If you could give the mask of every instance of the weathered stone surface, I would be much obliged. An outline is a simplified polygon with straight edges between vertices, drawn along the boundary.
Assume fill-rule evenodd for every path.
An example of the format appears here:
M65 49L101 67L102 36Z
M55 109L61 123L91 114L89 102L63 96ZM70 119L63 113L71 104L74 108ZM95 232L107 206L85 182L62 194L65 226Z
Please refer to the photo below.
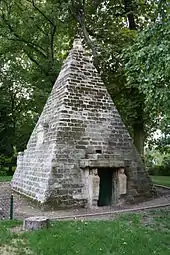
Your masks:
M3 216L4 213L2 208L0 208L0 219L4 217Z
M29 217L31 218L26 218L24 221L23 226L23 230L36 230L44 228L48 228L50 223L49 224L49 219L44 217Z
M92 185L93 181L90 175L90 169L103 168L117 168L124 167L126 172L128 185L127 193L135 200L134 191L132 195L130 191L135 189L137 194L144 197L146 193L151 195L152 186L146 173L141 159L133 145L131 138L124 125L115 106L102 81L91 61L86 55L79 41L75 40L73 48L62 67L61 71L30 138L24 153L19 153L17 161L17 167L11 184L13 189L30 197L38 201L43 204L49 204L55 207L64 206L84 206L92 204L93 196Z
M119 195L123 195L127 194L127 177L124 172L124 168L120 168L119 170L118 168L118 181Z

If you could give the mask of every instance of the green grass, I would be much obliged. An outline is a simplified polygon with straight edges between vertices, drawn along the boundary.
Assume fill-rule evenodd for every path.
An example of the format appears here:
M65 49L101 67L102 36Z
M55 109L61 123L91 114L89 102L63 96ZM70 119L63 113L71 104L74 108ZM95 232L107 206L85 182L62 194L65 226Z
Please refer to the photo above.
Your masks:
M0 223L0 248L2 244L10 243L11 239L15 237L17 235L10 233L12 232L8 231L8 229L16 226L21 224L21 222L19 221L5 221L1 220Z
M4 182L11 181L12 177L13 176L0 176L0 182Z
M163 210L151 211L150 213L132 214L122 216L115 220L111 221L65 221L55 222L50 228L32 232L13 234L9 233L9 228L18 224L17 222L11 223L0 222L0 255L5 244L15 248L17 255L27 254L40 255L106 255L166 255L170 255L170 211L161 209Z
M154 184L157 184L170 187L170 176L151 176L152 180Z

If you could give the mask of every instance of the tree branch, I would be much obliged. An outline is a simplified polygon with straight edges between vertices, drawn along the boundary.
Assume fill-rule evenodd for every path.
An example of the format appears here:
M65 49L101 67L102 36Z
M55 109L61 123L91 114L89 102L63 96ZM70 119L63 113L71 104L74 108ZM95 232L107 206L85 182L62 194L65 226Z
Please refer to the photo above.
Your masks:
M42 67L39 63L28 51L24 50L24 51L28 57L29 57L32 62L36 64L43 73L47 76L49 76L48 72Z
M32 3L32 4L35 9L36 10L50 23L51 27L51 32L50 45L51 57L53 65L54 63L54 39L56 31L56 25L47 15L46 16L44 12L39 9L35 3L35 0L26 0L31 3Z
M52 63L54 64L54 39L56 31L56 27L55 25L52 29L51 34L51 40L50 44L51 52Z
M83 35L86 42L89 47L92 51L93 59L94 64L97 70L100 72L100 70L98 60L98 54L96 48L94 44L90 38L88 31L86 27L85 20L85 1L83 1L83 5L80 4L78 5L77 6L74 0L71 0L72 4L71 12L76 21L78 22L82 30Z
M125 12L127 15L128 20L129 24L129 29L132 30L136 30L137 27L136 24L134 16L133 9L134 9L132 5L132 3L133 5L132 0L124 0L124 4Z
M40 46L34 43L28 41L23 38L18 34L14 31L14 29L8 21L6 20L4 15L2 15L1 18L2 18L4 22L7 26L9 30L16 38L17 39L11 38L9 38L7 37L8 40L18 41L22 42L26 44L31 48L35 50L36 52L40 54L45 58L48 58L46 57L48 56L43 53L44 49Z
M55 25L52 20L51 21L49 17L48 17L36 6L35 1L36 0L25 0L30 3L31 3L34 8L48 21L52 26L56 26Z
M16 38L11 38L3 37L10 41L14 41L26 43L30 48L34 50L39 54L41 54L44 58L48 58L46 57L48 56L43 53L38 48L39 46L26 40L17 38L15 39ZM41 50L41 47L40 48Z
M103 1L104 0L92 0L92 4L95 9L95 11L98 7Z

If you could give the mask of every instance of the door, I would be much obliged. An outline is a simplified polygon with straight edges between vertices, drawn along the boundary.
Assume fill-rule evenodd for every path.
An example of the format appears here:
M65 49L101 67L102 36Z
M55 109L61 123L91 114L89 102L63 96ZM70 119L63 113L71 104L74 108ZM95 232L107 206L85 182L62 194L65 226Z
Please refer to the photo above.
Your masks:
M98 174L100 178L100 184L99 195L98 206L106 206L111 205L112 201L112 180L113 170L111 169L103 168L98 170Z

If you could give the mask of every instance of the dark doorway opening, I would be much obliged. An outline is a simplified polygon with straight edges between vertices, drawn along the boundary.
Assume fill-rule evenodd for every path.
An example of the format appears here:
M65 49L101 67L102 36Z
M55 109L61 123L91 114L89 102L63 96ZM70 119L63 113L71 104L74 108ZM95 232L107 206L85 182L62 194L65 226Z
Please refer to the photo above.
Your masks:
M113 169L105 168L100 168L102 169L98 169L98 174L100 178L99 196L98 202L98 206L107 206L112 204L112 192L113 188L112 185Z

